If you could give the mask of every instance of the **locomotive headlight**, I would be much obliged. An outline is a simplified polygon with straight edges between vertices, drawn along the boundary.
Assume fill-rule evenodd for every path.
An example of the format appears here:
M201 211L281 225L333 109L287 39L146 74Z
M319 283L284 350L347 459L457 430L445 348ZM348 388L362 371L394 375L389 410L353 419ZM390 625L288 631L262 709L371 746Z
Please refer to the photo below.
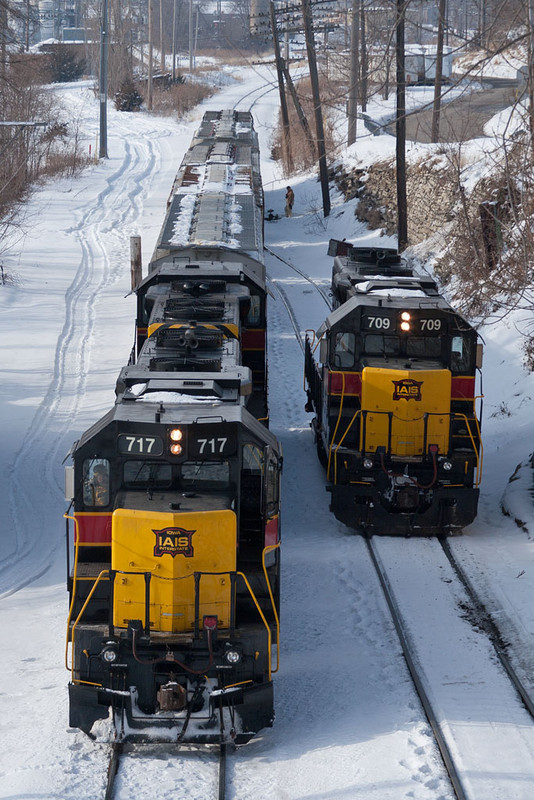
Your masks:
M178 443L181 442L183 438L183 432L181 428L177 428L169 430L169 437L171 441L170 450L171 454L176 455L180 455L183 449L182 445Z
M373 460L367 457L363 459L363 467L368 470L372 469L373 465Z
M101 660L108 664L113 664L118 658L118 650L116 645L112 644L105 646L102 650L100 654Z
M237 650L230 647L224 652L224 658L228 664L233 665L238 664L241 660L241 653Z
M410 323L411 317L411 313L405 311L400 314L401 322L400 327L402 331L409 331L411 327Z
M452 470L453 464L449 461L447 460L442 463L442 466L445 471L449 471Z

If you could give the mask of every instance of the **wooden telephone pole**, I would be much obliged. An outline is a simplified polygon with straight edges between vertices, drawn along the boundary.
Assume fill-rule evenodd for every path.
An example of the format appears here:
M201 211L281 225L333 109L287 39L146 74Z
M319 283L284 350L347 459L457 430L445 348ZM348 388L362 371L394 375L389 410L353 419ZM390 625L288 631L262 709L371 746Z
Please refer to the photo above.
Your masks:
M302 8L308 60L315 116L317 146L319 161L319 169L322 194L324 218L329 216L331 206L329 192L324 130L318 79L313 23L310 0L302 0Z
M406 0L396 0L396 77L397 81L396 126L396 174L398 221L398 249L400 253L408 246L407 219L406 170L405 146L406 140L406 112L405 89L405 61L404 57L405 39L404 31Z

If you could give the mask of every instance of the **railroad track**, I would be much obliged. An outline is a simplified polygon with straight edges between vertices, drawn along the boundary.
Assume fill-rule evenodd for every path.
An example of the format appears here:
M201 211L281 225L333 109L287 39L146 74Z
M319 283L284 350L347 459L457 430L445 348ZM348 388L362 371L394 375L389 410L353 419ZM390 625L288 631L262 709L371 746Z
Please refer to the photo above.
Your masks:
M367 547L384 593L411 677L434 735L457 800L486 800L490 797L524 800L534 784L534 708L532 700L513 669L494 625L455 559L447 542L434 539L375 538L367 540Z
M209 756L213 754L217 755L216 776L214 776L214 759L209 757L209 764L205 763L207 759L207 752L205 748L197 752L198 758L191 759L191 748L187 750L188 761L186 762L185 751L180 749L173 751L161 745L148 746L153 752L147 756L147 746L118 743L112 743L108 766L106 788L103 800L118 800L135 797L135 772L144 774L156 762L157 772L164 757L176 763L177 773L176 786L171 791L172 800L189 800L195 791L187 777L188 770L195 779L195 783L199 783L198 773L202 770L203 774L207 775L206 766L209 766L209 777L201 778L206 787L202 789L202 797L206 800L225 800L227 784L226 768L227 762L228 746L223 743L216 749L209 750ZM117 776L129 771L126 759L127 755L134 756L137 763L132 776L125 775L124 780L125 786L123 792L117 785ZM168 770L165 770L165 783L169 781ZM155 788L153 800L158 800L158 792ZM169 795L165 788L165 797ZM183 768L188 766L189 770Z
M287 266L302 277L312 285L314 289L318 292L325 302L330 311L331 309L331 295L316 281L289 261L278 254L269 247L264 245L264 250L272 256Z

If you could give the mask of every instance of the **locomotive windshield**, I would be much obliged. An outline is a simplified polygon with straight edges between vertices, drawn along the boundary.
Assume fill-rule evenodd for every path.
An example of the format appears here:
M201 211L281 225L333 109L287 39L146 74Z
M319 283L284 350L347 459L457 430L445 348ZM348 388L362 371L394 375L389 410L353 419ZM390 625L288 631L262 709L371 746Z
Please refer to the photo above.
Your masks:
M359 336L349 332L338 332L334 334L331 364L333 369L349 370L362 368L357 362L363 357L406 358L417 360L426 360L439 361L456 373L468 372L473 369L474 349L474 340L470 335L442 336L401 335L381 333L370 333Z
M172 482L172 468L170 464L159 462L133 461L126 461L124 465L123 477L124 485L129 488L144 488L148 487L161 488L166 488L171 486Z
M174 467L174 477L172 464L162 462L134 461L125 461L123 468L123 484L125 488L134 489L156 488L161 489L170 488L186 490L215 490L228 488L230 483L230 465L228 461L188 461Z
M181 464L181 482L184 489L210 490L225 489L229 487L230 481L230 465L228 461L216 461L204 462L200 461L196 462L191 461Z

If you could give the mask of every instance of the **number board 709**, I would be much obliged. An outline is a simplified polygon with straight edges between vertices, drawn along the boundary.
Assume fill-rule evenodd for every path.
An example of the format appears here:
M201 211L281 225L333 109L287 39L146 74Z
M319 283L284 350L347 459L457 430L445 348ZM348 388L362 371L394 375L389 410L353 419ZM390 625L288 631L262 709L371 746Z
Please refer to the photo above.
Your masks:
M378 311L371 313L367 312L362 314L361 323L361 327L362 331L390 334L397 333L400 329L408 333L409 332L428 335L444 333L446 329L445 322L441 317L420 311L410 311L409 327L401 328L401 323L403 319L400 311L396 314L385 314Z

